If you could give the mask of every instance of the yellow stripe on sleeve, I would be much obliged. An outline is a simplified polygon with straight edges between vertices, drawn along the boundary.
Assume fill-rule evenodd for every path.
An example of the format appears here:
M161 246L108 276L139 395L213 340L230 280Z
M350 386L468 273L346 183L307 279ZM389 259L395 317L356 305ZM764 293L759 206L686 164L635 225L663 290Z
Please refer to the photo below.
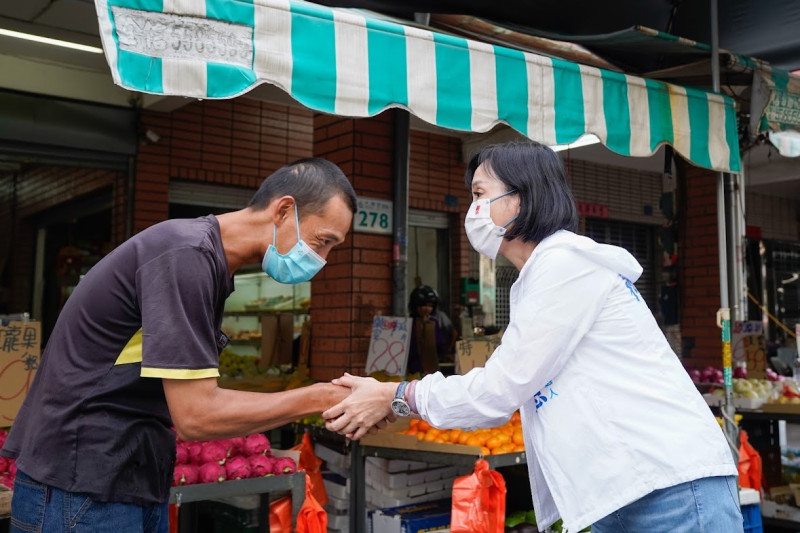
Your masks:
M176 369L164 368L142 367L140 377L175 379L192 379L217 378L220 376L218 368L194 369Z
M114 365L119 365L135 363L142 363L142 331L140 328L131 338L120 353Z

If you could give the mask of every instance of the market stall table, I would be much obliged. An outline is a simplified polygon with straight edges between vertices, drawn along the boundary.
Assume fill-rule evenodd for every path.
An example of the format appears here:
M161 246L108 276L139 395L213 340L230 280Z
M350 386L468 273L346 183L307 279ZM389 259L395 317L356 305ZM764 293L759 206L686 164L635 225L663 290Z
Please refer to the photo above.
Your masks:
M191 509L185 509L181 512L179 528L183 532L196 531L197 521L197 503L203 501L258 494L260 498L258 533L268 533L270 529L269 522L269 493L284 491L291 491L292 505L292 524L296 524L296 518L305 498L305 472L299 472L294 474L281 475L247 479L226 481L221 483L209 483L172 487L169 502L181 506L190 503Z

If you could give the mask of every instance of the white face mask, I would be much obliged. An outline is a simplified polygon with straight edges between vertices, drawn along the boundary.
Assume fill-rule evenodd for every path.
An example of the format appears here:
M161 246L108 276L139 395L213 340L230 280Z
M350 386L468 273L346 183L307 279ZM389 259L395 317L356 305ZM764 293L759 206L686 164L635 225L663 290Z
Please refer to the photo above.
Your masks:
M473 248L478 252L490 258L495 259L508 225L516 219L518 215L512 218L501 227L495 224L490 216L490 203L507 195L518 191L511 190L494 198L477 200L472 203L465 218L465 229L469 240Z

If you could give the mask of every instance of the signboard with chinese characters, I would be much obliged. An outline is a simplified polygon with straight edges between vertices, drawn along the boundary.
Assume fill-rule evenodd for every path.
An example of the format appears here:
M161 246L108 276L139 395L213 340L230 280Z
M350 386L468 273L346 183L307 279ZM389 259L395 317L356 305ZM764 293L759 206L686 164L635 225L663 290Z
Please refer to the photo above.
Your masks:
M29 390L40 361L41 325L39 321L12 321L0 325L0 427L7 427L12 424L23 401Z
M353 220L354 232L359 232L391 235L393 231L393 221L392 217L393 205L391 201L358 196L357 199L357 211Z
M385 316L378 315L374 317L367 359L366 374L382 371L389 375L404 376L406 371L413 318Z
M461 340L456 343L456 373L463 375L476 367L483 367L490 356L501 343L501 335L498 334Z
M767 365L766 354L766 348L762 321L734 321L732 324L731 347L732 362L734 367L744 364L747 371L747 378L765 378Z

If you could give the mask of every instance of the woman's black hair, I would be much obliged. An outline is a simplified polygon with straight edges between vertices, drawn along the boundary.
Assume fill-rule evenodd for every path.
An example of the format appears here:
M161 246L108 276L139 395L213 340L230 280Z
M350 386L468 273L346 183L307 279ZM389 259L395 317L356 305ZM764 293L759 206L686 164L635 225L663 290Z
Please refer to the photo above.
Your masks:
M508 191L514 189L519 196L520 214L509 226L504 238L510 240L518 238L524 242L540 242L545 238L562 229L576 232L578 225L578 216L574 198L565 177L564 167L559 156L550 148L537 142L512 141L507 143L486 146L473 156L467 166L465 177L465 184L470 190L475 172L479 166L484 165L484 169L503 183Z
M328 160L320 158L304 158L282 167L266 178L249 202L248 207L252 207L257 210L265 209L273 199L288 195L293 197L296 201L299 213L304 215L309 213L316 214L320 212L328 201L338 193L342 196L353 214L357 212L356 196L352 186L338 166Z

